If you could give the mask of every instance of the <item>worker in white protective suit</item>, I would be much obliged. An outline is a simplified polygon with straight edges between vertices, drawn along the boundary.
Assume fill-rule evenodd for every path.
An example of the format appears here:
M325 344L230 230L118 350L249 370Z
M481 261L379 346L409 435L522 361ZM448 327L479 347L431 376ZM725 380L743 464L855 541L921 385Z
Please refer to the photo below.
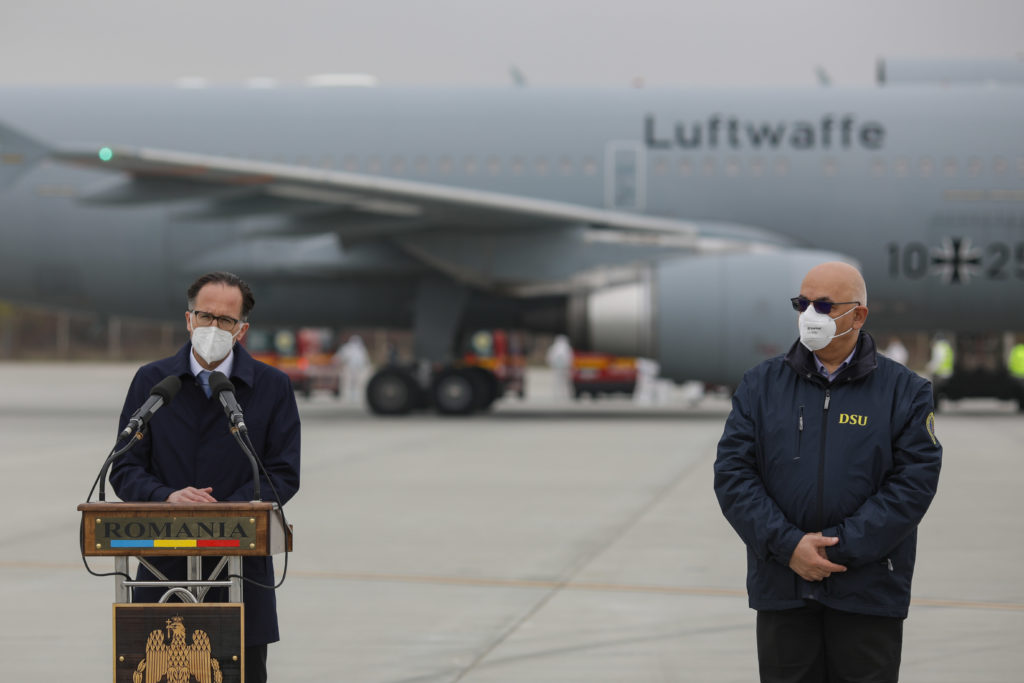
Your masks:
M553 397L559 400L566 400L573 395L572 371L574 358L573 350L566 335L557 335L546 355L547 364L553 370Z
M658 402L657 385L657 380L661 365L652 359L639 357L635 359L636 378L633 395L633 399L636 403L647 404Z
M359 334L353 334L339 349L335 356L340 365L343 399L349 402L357 402L361 401L363 386L366 374L370 366L370 358L366 347Z

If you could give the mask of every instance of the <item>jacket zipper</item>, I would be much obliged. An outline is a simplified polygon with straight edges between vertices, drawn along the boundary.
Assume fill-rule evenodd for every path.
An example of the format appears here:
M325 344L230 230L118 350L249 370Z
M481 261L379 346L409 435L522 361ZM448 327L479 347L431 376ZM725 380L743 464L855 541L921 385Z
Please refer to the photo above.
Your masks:
M825 453L828 419L828 415L830 400L830 389L826 387L823 408L823 416L821 436L821 445L819 459L818 477L817 498L817 531L824 529L824 501L823 496L825 472Z
M801 456L802 434L804 427L804 405L799 405L798 428L798 434L796 454L793 459L795 461L799 460Z

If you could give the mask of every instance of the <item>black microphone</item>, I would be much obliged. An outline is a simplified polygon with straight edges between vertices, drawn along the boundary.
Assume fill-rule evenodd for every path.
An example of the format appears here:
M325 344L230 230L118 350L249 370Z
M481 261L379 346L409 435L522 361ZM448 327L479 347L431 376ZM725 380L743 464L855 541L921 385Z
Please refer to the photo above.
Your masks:
M117 437L118 441L146 426L157 410L161 407L171 402L181 388L181 379L177 376L172 375L165 378L153 387L147 400L131 417L125 427Z
M261 500L261 486L259 476L259 468L255 454L250 451L244 442L248 437L241 408L236 399L232 382L222 373L218 371L212 371L209 377L209 384L212 394L217 395L231 424L233 436L250 461L253 477L253 488L254 498L257 502Z
M221 403L232 427L243 433L247 432L242 411L236 399L232 382L222 373L218 371L212 371L209 377L209 384L212 394L217 396Z

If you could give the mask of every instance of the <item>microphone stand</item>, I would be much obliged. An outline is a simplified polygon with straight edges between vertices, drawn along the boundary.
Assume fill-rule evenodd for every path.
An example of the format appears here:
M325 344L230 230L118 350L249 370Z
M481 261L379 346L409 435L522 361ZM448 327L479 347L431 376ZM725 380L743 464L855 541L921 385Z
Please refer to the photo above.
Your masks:
M244 426L239 427L232 425L230 429L232 435L244 454L248 457L252 469L253 479L253 491L254 501L261 502L261 489L259 468L257 459L253 451L249 447L247 443L248 439L247 431Z

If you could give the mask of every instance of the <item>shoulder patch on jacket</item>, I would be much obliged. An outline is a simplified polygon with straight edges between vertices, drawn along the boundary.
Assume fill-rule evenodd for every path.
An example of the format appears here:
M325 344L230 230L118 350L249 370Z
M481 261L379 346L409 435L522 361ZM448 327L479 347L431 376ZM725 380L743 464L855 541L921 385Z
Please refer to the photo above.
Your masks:
M935 419L934 412L930 412L926 419L926 427L929 435L934 445L938 445L937 438L935 432Z

